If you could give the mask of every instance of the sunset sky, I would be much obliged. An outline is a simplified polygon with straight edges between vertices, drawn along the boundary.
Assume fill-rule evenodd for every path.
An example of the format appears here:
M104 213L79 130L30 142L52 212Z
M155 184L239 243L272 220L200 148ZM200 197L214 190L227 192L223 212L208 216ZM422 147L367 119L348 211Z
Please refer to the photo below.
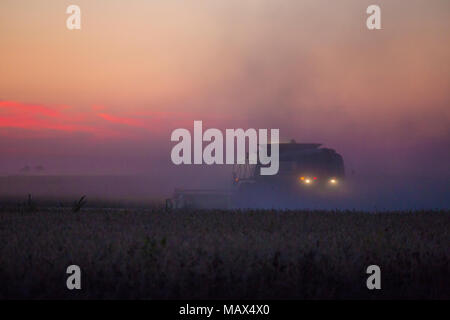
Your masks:
M60 173L127 173L144 172L170 158L170 132L180 126L192 130L193 120L203 120L205 127L232 128L279 128L282 140L294 138L300 142L320 142L342 153L349 168L357 170L379 170L385 172L426 172L450 176L450 0L369 0L326 1L322 0L150 0L86 0L60 1L2 0L0 6L0 174L14 174L25 165L44 165L48 170ZM366 27L366 7L371 4L379 4L382 10L382 30L369 31ZM66 8L71 4L79 4L82 14L82 29L70 31L66 27Z

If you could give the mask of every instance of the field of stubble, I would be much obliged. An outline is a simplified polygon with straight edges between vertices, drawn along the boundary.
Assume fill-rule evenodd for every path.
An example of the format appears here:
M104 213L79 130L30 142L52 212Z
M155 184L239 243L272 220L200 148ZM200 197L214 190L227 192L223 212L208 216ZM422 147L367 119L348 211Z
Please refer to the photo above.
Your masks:
M46 299L51 298L74 299L116 299L202 299L241 298L310 299L386 299L391 298L414 299L450 299L450 212L399 212L371 214L360 212L258 211L200 211L166 212L156 207L148 210L84 209L76 213L68 209L4 210L0 212L0 299ZM69 291L66 287L66 267L72 264L80 265L82 272L82 291ZM366 286L366 268L373 263L381 267L381 291L369 291Z

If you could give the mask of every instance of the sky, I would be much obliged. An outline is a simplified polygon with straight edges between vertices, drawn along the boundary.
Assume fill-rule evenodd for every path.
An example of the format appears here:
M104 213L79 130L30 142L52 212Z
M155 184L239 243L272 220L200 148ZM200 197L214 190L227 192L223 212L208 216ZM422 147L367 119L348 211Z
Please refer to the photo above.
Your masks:
M0 6L0 174L17 174L22 167L42 165L49 174L104 174L167 173L178 169L170 165L170 133L177 128L193 129L193 120L203 120L204 127L229 128L279 128L281 139L321 143L336 150L343 155L348 170L373 174L432 176L450 181L450 41L450 2L446 0L370 0L327 1L323 0L205 0L82 0L62 1L2 0ZM381 6L382 30L369 31L366 27L366 9L371 3ZM67 30L65 9L73 3L81 7L81 30Z

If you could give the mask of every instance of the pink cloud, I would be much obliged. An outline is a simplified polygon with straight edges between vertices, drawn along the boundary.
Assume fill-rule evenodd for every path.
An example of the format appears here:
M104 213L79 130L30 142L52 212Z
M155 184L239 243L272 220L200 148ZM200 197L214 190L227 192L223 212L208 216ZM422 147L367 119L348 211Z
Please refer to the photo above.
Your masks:
M0 101L0 128L11 128L46 133L50 131L59 131L69 133L87 133L96 137L137 138L145 132L157 135L165 134L169 131L179 127L191 128L194 120L203 120L206 127L217 126L229 117L216 115L206 115L202 113L182 112L150 110L138 112L118 113L112 114L107 107L100 105L93 105L90 110L75 108L64 104L53 106L15 101Z
M109 135L108 130L91 124L84 121L89 115L72 114L71 107L64 105L60 107L53 107L36 104L32 104L15 101L0 101L0 111L5 111L0 114L0 128L13 128L37 131L35 130L45 131L52 130L68 132L81 132L99 135Z
M98 116L107 121L112 123L136 127L145 127L144 122L140 120L131 118L123 117L116 116L104 113L97 113L97 117Z
M0 108L8 109L12 109L12 110L30 113L44 115L50 117L56 117L60 116L60 112L58 111L45 106L32 104L27 104L15 101L0 101Z

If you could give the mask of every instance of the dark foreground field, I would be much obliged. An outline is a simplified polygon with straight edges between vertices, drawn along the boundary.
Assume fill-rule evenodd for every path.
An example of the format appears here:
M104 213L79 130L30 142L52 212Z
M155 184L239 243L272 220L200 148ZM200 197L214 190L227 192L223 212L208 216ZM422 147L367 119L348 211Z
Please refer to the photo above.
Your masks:
M25 210L17 208L0 211L0 298L67 299L112 298L177 299L264 298L287 299L355 298L450 299L450 213L446 211L434 212L362 213L358 212L252 211L223 212L219 211L185 212L166 212L156 208L152 210L85 209L75 214L68 209L41 209ZM66 290L66 267L72 264L80 265L82 272L82 291ZM374 292L366 288L366 267L372 264L381 266L381 290Z

